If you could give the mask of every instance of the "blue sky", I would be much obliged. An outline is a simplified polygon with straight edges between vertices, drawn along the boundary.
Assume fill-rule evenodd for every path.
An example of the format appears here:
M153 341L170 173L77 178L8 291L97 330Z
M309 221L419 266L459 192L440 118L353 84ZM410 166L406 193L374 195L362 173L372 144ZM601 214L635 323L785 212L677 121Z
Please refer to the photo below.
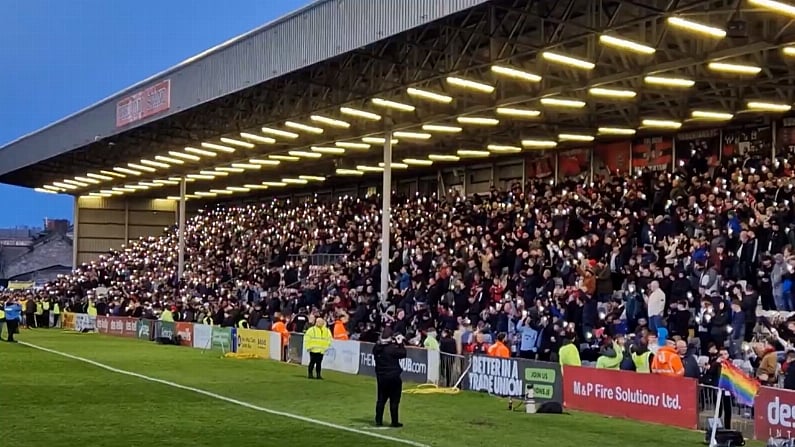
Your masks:
M310 0L231 0L223 2L216 0L138 0L131 2L100 0L28 0L4 2L0 12L0 62L0 146L77 111L202 51L308 4ZM42 194L22 188L0 185L0 195L4 212L0 214L0 227L40 226L44 217L73 219L72 197Z

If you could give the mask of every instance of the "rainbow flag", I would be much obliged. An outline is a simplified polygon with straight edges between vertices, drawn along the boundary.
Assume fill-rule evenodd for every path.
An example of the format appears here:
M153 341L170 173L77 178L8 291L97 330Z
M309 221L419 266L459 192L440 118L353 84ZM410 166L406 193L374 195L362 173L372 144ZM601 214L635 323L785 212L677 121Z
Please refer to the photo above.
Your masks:
M730 362L726 361L721 364L721 369L718 386L721 389L728 391L736 399L738 404L749 406L753 406L755 396L757 395L760 385L756 380L748 376L734 365Z

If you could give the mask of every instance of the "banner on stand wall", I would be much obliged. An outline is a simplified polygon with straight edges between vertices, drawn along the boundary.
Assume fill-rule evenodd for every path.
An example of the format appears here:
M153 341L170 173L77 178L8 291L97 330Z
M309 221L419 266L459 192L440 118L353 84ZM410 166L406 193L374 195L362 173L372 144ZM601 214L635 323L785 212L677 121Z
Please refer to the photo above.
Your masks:
M632 145L632 165L634 170L669 171L672 169L673 154L673 139L666 136L664 137L654 137L640 138L634 141Z
M760 441L766 441L770 439L786 441L795 438L795 391L778 388L761 387L754 401L755 429L754 438ZM791 445L782 443L777 445Z
M171 340L175 337L176 333L176 328L175 323L171 322L160 321L156 321L154 326L155 328L155 340L163 338Z
M203 324L194 324L193 329L193 338L192 347L200 349L210 349L212 346L212 326Z
M75 321L76 319L76 314L71 312L64 312L61 317L62 329L71 330L76 330L76 325Z
M352 341L334 340L329 350L325 353L322 365L323 369L331 370L349 374L357 374L359 369L361 348L361 344L356 341ZM302 365L309 365L309 353L302 347Z
M137 322L136 327L136 338L143 340L147 340L151 341L154 340L154 321L152 320L142 319Z
M175 322L175 329L177 334L180 338L180 345L182 346L193 347L193 323L185 322Z
M683 132L676 135L675 152L675 159L678 166L683 167L687 165L688 161L699 155L707 160L708 166L716 166L720 164L721 150L721 131L718 129L708 129L688 132Z
M551 401L563 403L563 385L560 365L556 363L536 361L514 358L507 359L482 356L472 356L471 361L471 367L466 374L461 385L464 390L478 391L504 397L525 397L532 391L533 398L540 403Z
M566 408L604 415L693 429L697 428L698 416L698 404L697 381L693 379L673 377L614 370L566 366L563 371L565 403Z
M233 344L232 328L226 328L213 326L212 329L212 347L215 349L221 349L225 351L230 351L234 352L235 348Z
M269 331L264 331L252 329L237 329L237 353L250 354L258 358L266 359L270 359L270 338Z
M92 331L96 330L96 323L97 317L86 314L75 314L75 330L79 332L88 331Z
M401 375L402 379L408 381L423 383L429 382L429 360L428 351L424 349L411 347L407 347L407 357L401 360L400 364L403 371ZM359 359L358 374L375 377L375 359L372 353L374 344L368 343L360 343L360 352Z
M110 330L110 318L101 315L96 317L96 331L101 334L109 334Z
M594 146L594 172L598 174L603 174L608 172L612 175L620 175L630 173L631 141L626 140L611 142L599 143Z
M722 146L723 156L728 158L735 157L749 157L756 156L769 157L772 153L772 125L768 124L761 124L754 126L746 126L734 128L728 128L723 130Z
M571 180L575 179L579 181L583 181L583 176L589 176L590 172L590 168L591 148L580 148L563 151L558 154L558 180L563 181Z

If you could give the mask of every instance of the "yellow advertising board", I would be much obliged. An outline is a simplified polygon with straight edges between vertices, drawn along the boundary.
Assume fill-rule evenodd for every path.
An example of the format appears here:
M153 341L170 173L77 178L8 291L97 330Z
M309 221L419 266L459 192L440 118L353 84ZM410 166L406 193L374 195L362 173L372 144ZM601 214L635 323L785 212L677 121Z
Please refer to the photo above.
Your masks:
M243 354L251 354L258 358L269 359L270 357L270 349L269 344L270 332L266 331L249 329L237 329L237 352Z
M62 328L65 329L74 330L75 328L75 314L71 312L65 312L61 315L62 321Z

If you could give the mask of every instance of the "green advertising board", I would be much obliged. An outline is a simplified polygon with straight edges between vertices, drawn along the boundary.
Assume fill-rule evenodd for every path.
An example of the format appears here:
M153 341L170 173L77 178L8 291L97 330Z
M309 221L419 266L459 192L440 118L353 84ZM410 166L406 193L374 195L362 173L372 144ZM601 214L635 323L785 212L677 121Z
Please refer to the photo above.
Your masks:
M231 328L215 327L215 325L212 329L212 347L215 349L222 349L225 351L229 351L232 349Z

